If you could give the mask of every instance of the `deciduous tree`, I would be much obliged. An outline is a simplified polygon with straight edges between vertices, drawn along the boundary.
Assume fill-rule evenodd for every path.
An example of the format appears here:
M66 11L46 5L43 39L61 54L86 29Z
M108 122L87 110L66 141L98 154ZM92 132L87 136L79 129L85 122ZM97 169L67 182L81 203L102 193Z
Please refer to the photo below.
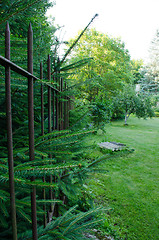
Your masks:
M79 92L82 98L84 98L90 101L94 100L96 96L100 96L104 99L114 94L117 89L122 89L124 83L128 83L132 81L133 77L131 70L131 66L130 57L128 52L125 48L124 43L119 39L110 38L110 37L93 29L90 29L85 33L77 44L72 55L76 59L82 59L85 57L91 58L91 61L78 72L75 73L74 78L74 83L77 83L79 87Z
M149 96L142 93L141 92L137 93L136 92L134 86L130 85L125 85L122 92L119 92L118 96L115 97L114 100L116 104L117 102L120 107L120 109L122 109L125 116L125 125L127 125L127 121L130 115L133 114L140 118L153 117L154 115L151 102Z

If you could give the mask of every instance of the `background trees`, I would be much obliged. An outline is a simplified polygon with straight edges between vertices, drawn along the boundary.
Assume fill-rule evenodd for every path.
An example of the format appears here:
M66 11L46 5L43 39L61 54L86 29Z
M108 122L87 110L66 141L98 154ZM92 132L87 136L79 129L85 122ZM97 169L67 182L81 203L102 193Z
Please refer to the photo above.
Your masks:
M85 104L91 104L92 108L90 113L93 121L96 126L101 126L109 120L113 118L114 119L125 117L125 124L127 124L127 120L131 113L133 113L140 117L152 116L151 105L150 99L139 90L137 95L135 89L137 83L141 82L145 75L143 71L141 71L143 64L142 60L130 60L129 54L121 40L112 38L102 33L98 32L94 29L92 29L87 31L77 44L73 52L71 62L74 59L79 60L87 57L90 61L78 71L74 71L71 76L73 75L73 79L69 81L75 88L77 103L77 107L80 103Z
M149 56L149 61L148 65L151 76L152 74L153 80L157 83L159 83L159 29L158 31L157 29L156 34L152 41L150 45L149 52L150 53Z
M158 95L159 91L159 32L157 29L156 34L152 41L150 45L149 52L149 57L147 62L141 70L142 77L138 80L138 82L141 86L142 90L154 95Z
M137 93L134 86L129 84L124 86L123 91L119 92L119 93L114 99L115 105L113 109L115 112L116 110L115 108L119 109L124 113L125 121L125 125L127 125L127 121L129 117L132 113L136 115L136 116L140 118L153 117L154 115L151 102L150 97L140 92Z

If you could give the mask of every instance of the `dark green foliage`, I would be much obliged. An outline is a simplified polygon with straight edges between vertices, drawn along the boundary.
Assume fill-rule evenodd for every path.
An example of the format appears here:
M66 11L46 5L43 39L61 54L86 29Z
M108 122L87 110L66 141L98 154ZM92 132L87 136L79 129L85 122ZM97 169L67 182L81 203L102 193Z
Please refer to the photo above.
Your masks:
M32 25L34 36L34 75L39 67L40 61L46 61L47 55L51 53L51 46L57 44L55 38L54 34L56 30L55 26L53 24L53 19L50 23L46 16L46 10L50 7L54 5L47 0L37 1L38 0L24 1L19 0L17 1L13 1L7 0L2 3L0 7L1 16L0 17L0 24L1 28L0 33L0 40L3 44L0 50L2 55L4 56L4 40L6 21L8 21L10 26L11 36L11 47L12 61L17 64L26 69L27 67L27 60L26 62L27 54L27 43L26 41L29 23L33 24Z
M140 82L144 75L143 74L142 67L143 69L143 61L141 60L132 60L131 62L132 68L133 80L133 84L138 84Z
M64 215L54 220L44 228L40 227L38 230L38 239L64 239L68 240L79 239L88 239L84 237L84 232L87 232L88 227L91 226L95 225L102 220L97 220L92 218L94 214L102 210L101 208L98 208L87 211L89 212L82 213L76 210L77 206L73 206L75 207L70 208ZM31 231L28 231L28 232L20 234L19 237L20 240L25 239L30 239L32 235Z
M73 133L67 130L65 131L56 131L50 134L47 134L42 137L37 138L35 144L35 161L32 162L28 161L28 147L20 148L17 146L14 152L15 160L15 166L14 170L15 176L16 198L17 216L19 232L24 232L30 228L31 219L30 200L28 196L33 185L37 186L37 195L40 205L38 205L38 220L39 224L42 223L43 212L41 208L42 204L47 204L51 203L47 200L41 200L41 192L44 187L48 197L50 186L54 193L54 198L51 202L58 205L58 210L60 215L67 210L69 205L69 198L71 203L72 196L77 195L80 197L82 188L82 182L86 177L88 172L90 172L91 168L90 162L83 159L84 149L80 149L82 146L79 141L84 136L92 132L83 132ZM84 229L94 222L94 220L83 222L84 225L81 225L81 221L88 213L79 213L79 214L71 217L69 221L67 219L66 224L62 223L61 229L56 225L60 219L55 220L50 226L51 230L39 228L39 235L46 234L46 239L49 236L56 236L59 234L68 236L68 239L73 239L74 233L77 229L82 231ZM5 214L5 219L1 218L3 225L1 225L2 232L0 236L5 236L5 231L10 225L9 215L7 210L9 206L9 194L7 193L8 185L8 171L7 162L3 157L1 160L1 174L0 181L2 200L1 208ZM67 198L68 206L64 206L62 202L64 196ZM54 183L49 183L49 177L51 174L54 180ZM22 239L30 239L26 237L29 233L23 234ZM71 226L71 232L66 230L69 223ZM33 175L37 179L33 182L30 181ZM52 155L52 159L47 158L51 151ZM45 176L46 181L44 183L41 178ZM86 209L81 206L82 210L87 210L90 206ZM23 221L27 222L24 228ZM78 239L81 239L81 232ZM80 219L80 226L78 222ZM93 210L94 213L97 210Z
M90 112L91 106L86 104L83 104L79 105L77 100L76 104L74 104L74 108L70 111L70 125L71 129L75 130L76 129L83 129L81 128L89 129L90 127L91 120L90 119Z
M103 101L99 99L95 99L97 100L94 103L93 101L91 112L91 118L93 122L94 125L98 128L103 128L108 121L110 121L111 117L111 113L112 109L111 110L111 105L110 101Z

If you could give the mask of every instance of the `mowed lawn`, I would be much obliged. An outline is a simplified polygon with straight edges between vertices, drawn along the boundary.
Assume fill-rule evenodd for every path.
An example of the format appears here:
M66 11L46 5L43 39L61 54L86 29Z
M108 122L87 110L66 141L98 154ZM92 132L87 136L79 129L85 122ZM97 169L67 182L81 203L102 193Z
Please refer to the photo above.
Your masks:
M112 208L108 215L105 216L118 234L119 234L122 239L143 240L159 240L159 118L147 119L147 120L131 117L128 121L129 126L124 126L122 121L113 122L106 125L106 133L104 138L102 137L105 141L114 141L124 143L130 148L134 148L135 151L126 156L119 157L102 162L102 166L109 171L105 173L95 174L93 180L91 180L90 186L95 195L96 201L104 206L108 206Z

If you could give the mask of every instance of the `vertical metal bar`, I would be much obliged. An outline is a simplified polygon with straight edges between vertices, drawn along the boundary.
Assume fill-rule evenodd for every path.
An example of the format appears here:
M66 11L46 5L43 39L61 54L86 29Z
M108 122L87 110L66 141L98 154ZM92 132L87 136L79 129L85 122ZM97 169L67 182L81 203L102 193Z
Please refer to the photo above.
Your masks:
M43 89L43 84L41 84L41 134L43 137L44 133L44 104ZM43 208L44 214L44 218L43 223L45 229L47 223L46 218L46 205L44 202ZM40 79L43 79L43 67L41 62L40 65ZM46 199L46 195L45 188L43 188L43 199ZM45 175L43 178L43 182L45 182ZM42 158L43 160L43 157Z
M56 130L59 130L59 104L58 93L56 90ZM57 88L58 90L58 73L56 70L56 74L55 72L56 76L56 78Z
M65 98L64 105L64 129L68 128L67 127L67 104L66 100L67 102L67 98L65 95L64 100ZM65 81L64 88L66 92L66 83Z
M60 118L59 114L60 116L60 111L59 107L60 103L59 104L60 97L58 92L56 92L56 129L59 130L60 129L59 116ZM60 89L59 78L59 69L57 69L56 72L56 77L57 89L60 90L59 87ZM57 66L59 66L60 60L58 57L57 62Z
M58 92L56 92L56 129L59 130L59 104L58 101L59 103L58 98Z
M31 161L35 160L34 159L34 114L33 87L33 78L29 77L28 78L28 111L29 129L29 156ZM32 230L33 240L37 240L38 239L37 234L37 222L36 203L36 188L34 187L32 188L31 197L31 201L32 219ZM32 75L33 73L33 33L32 29L31 24L29 24L28 35L28 73L29 71ZM35 177L33 177L32 180L33 182L35 179Z
M51 129L52 131L51 126L51 87L48 86L48 133L51 133ZM48 55L47 67L48 75L48 80L51 81L51 62L50 55ZM50 188L49 193L50 197L49 195L50 199L54 199L53 198L52 188ZM50 207L50 211L52 214L53 208L53 204L51 204ZM52 175L50 175L50 183L52 183ZM48 218L49 222L51 221L51 217L50 219L51 213ZM52 158L52 156L53 155L49 154L49 158Z
M59 110L59 130L61 130L61 93L60 95L61 91L61 82L60 73L58 70L58 77L59 91L60 91L59 94L59 101L58 105L60 106L58 106Z
M68 98L67 109L67 128L69 128L69 113L71 109L71 105L70 98Z
M61 130L63 130L63 96L61 96ZM63 91L63 80L61 77L61 94Z
M43 89L43 84L41 84L41 134L43 137L44 133L44 104ZM40 65L40 79L43 79L43 67L41 62Z
M13 153L12 133L12 119L11 106L11 102L10 75L10 67L6 66L8 67L5 67L5 81L6 101L6 110L7 130L7 138L8 158L8 162L9 174L9 178L10 198L10 202L11 214L12 226L12 230L13 240L17 240L17 233L16 214L15 194L14 179L14 172ZM9 23L7 22L5 34L5 57L10 60L10 34Z
M52 129L55 130L55 92L53 89L52 94L52 102L53 108L52 109L53 113L53 117L52 120L53 118L52 122L53 120L53 125Z
M51 133L51 87L48 86L48 132ZM50 55L48 55L47 67L48 73L48 80L51 81L51 66Z
M55 92L53 89L52 94L52 107L53 105L52 110L52 130L56 129L55 128ZM54 75L53 77L53 83L54 81Z

